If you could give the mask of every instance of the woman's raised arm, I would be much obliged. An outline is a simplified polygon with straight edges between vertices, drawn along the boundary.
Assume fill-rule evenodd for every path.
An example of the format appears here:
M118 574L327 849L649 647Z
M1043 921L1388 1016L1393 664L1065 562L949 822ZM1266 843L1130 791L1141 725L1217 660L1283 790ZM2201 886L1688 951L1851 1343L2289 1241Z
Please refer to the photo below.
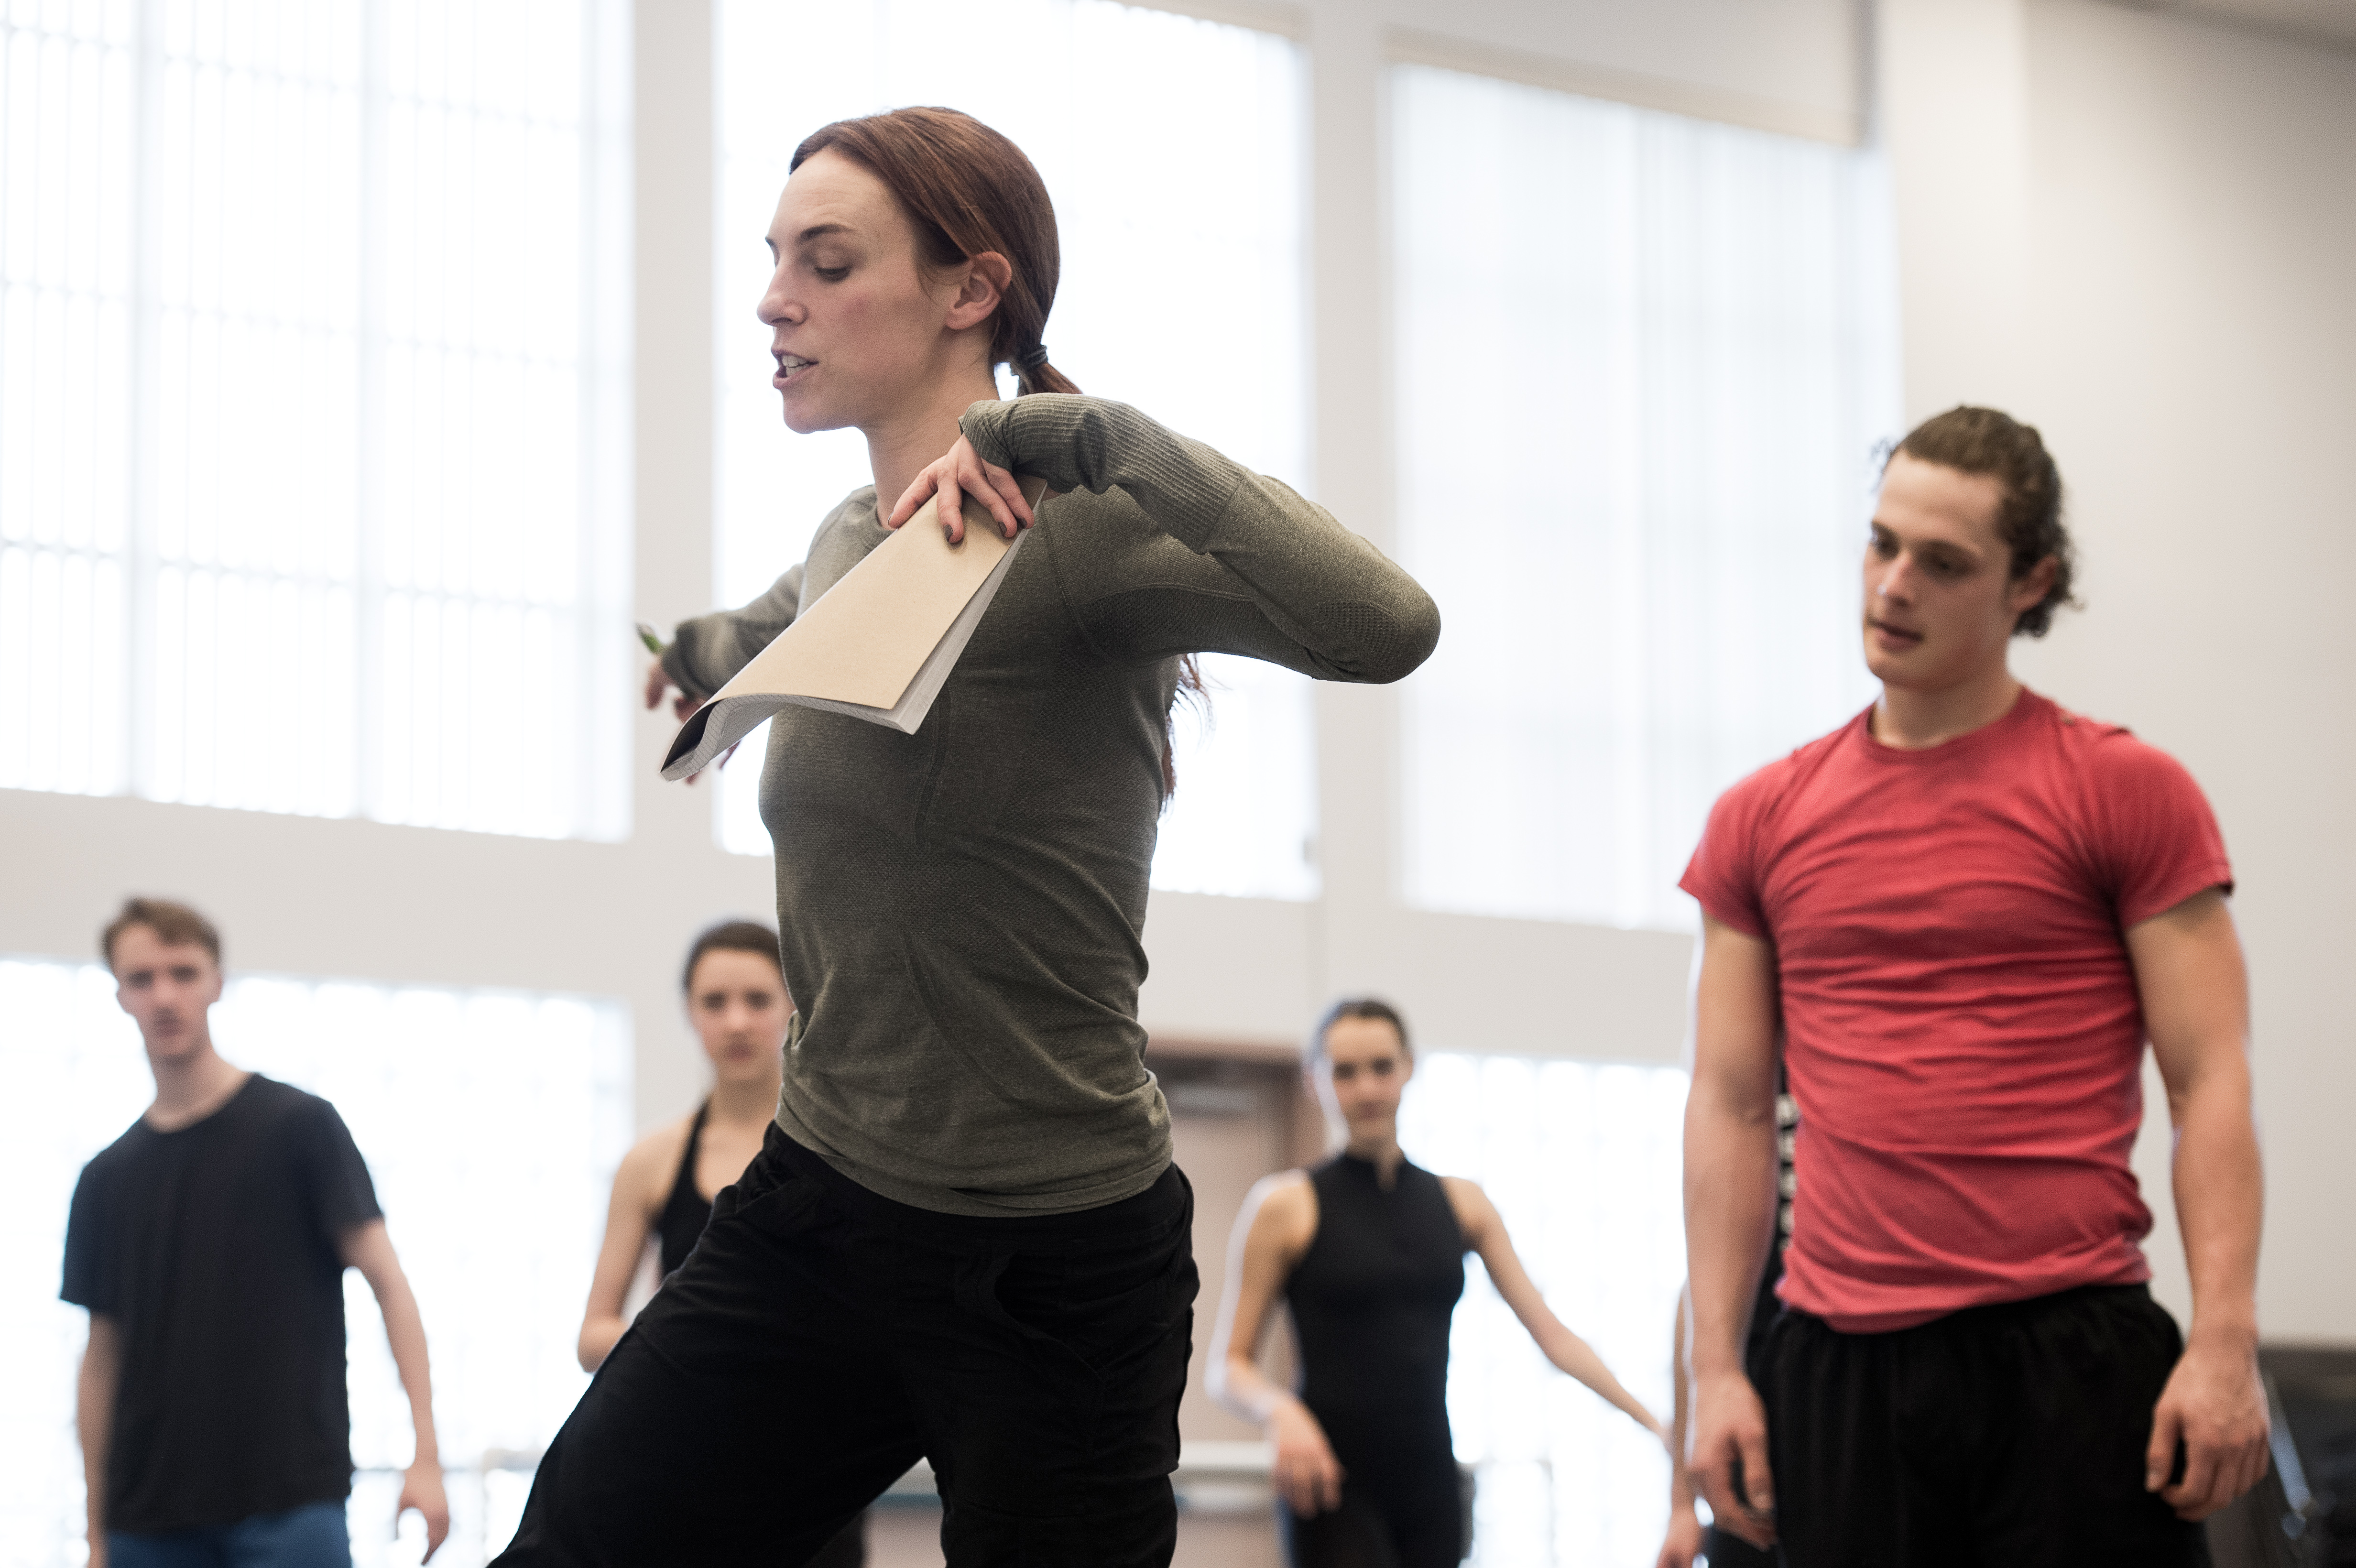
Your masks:
M1325 679L1384 684L1406 677L1430 655L1440 635L1439 609L1412 577L1317 506L1278 481L1257 474L1122 403L1077 395L1036 394L969 407L959 428L986 464L1045 480L1051 490L1118 495L1118 499L1045 534L1065 597L1099 646L1141 656L1221 651L1261 658Z

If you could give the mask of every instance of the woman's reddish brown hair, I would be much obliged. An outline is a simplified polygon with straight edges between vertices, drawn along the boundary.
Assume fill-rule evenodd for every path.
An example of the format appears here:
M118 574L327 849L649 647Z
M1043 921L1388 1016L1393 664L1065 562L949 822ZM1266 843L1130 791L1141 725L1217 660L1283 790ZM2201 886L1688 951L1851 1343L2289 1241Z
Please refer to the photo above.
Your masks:
M1081 389L1044 357L1044 331L1060 279L1060 244L1053 203L1034 165L1012 140L963 112L939 107L913 107L830 123L803 140L796 149L790 169L830 148L861 164L879 179L908 215L916 232L921 260L938 269L952 268L984 251L1004 256L1012 273L994 320L990 358L1014 367L1019 396L1033 392L1076 393ZM1177 696L1205 701L1198 662L1190 654L1180 660ZM1166 720L1162 760L1165 805L1175 790L1174 736Z
M991 351L992 364L1010 363L1017 373L1019 392L1076 392L1080 389L1045 360L1023 364L1039 350L1060 277L1060 249L1055 211L1044 183L1031 161L1010 139L966 113L943 107L913 107L829 123L801 142L791 161L793 168L830 148L858 162L877 176L912 219L923 258L936 268L954 267L982 252L995 252L1007 260L1012 273L995 318Z

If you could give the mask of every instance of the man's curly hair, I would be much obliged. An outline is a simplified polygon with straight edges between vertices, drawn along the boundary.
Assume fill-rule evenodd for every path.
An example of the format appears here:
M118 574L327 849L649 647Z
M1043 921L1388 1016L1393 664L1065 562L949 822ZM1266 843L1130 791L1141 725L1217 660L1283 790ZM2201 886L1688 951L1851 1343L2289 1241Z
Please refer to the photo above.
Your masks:
M2073 594L2075 551L2062 517L2064 485L2037 429L1993 409L1960 405L1922 422L1893 451L1965 474L1996 477L2005 494L1996 524L2009 551L2009 578L2018 581L2049 557L2056 561L2055 578L2043 598L2017 617L2014 635L2042 637L2050 628L2055 609L2078 605Z

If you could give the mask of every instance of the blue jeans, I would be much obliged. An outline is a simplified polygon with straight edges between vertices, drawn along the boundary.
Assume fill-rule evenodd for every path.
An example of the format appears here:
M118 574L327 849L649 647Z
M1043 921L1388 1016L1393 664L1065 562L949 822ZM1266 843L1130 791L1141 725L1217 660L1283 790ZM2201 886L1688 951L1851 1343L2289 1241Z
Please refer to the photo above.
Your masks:
M107 1532L110 1568L351 1568L346 1503L336 1501L305 1505L279 1513L253 1516L229 1525L156 1533Z

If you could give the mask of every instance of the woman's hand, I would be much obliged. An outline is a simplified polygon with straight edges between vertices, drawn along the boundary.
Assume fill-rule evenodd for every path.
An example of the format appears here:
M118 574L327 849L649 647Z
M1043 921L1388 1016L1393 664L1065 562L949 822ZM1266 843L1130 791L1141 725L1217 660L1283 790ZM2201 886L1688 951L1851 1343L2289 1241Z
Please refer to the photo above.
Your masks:
M706 699L677 687L660 661L657 660L649 668L644 694L646 708L651 710L659 708L667 692L674 694L672 705L675 717L683 723Z
M1307 1518L1339 1508L1344 1473L1316 1417L1294 1400L1279 1408L1270 1424L1275 1446L1272 1477L1277 1491L1297 1516Z
M673 694L672 708L676 720L684 723L708 699L691 693L675 684L660 661L657 660L650 667L645 689L645 705L649 710L660 707L666 692ZM711 765L715 771L725 766L738 748L733 745ZM683 782L691 785L701 776L700 772L691 775Z
M963 542L965 526L961 496L970 494L985 507L1010 539L1033 521L1033 513L1012 473L982 460L962 434L948 453L924 469L897 501L884 523L894 530L909 520L929 497L940 501L937 510L948 541L954 546Z
M1663 1543L1656 1556L1655 1568L1691 1568L1704 1543L1705 1531L1689 1505L1682 1508L1673 1508Z

